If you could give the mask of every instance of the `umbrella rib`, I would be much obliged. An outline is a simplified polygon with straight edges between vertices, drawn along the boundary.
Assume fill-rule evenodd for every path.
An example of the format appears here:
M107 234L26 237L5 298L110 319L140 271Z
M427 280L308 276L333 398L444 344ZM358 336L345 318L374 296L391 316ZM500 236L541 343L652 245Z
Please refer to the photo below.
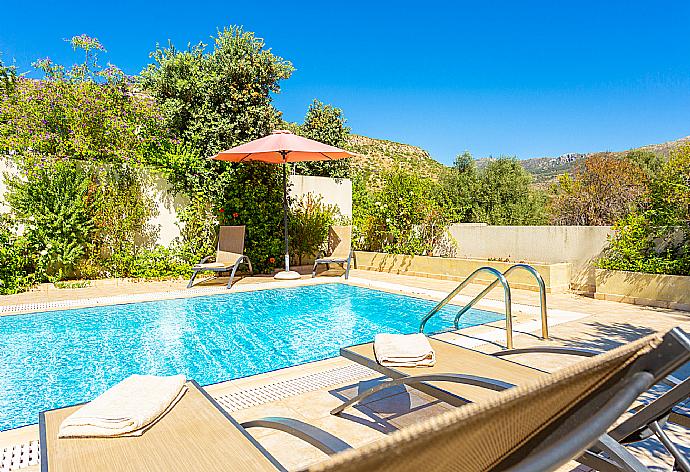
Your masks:
M333 160L335 159L333 159L329 156L326 154L322 152L320 152L320 154L326 157L328 158L326 159Z
M251 153L248 153L243 157L237 162L242 162L251 155Z

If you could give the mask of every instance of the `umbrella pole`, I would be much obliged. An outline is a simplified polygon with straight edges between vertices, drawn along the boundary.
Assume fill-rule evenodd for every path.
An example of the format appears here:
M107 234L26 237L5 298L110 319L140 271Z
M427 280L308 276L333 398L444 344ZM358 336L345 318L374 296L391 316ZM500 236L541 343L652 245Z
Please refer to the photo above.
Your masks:
M284 193L283 197L284 221L284 231L285 253L285 272L290 271L289 262L289 252L288 229L288 212L287 189L287 164L285 161L283 164L283 181Z

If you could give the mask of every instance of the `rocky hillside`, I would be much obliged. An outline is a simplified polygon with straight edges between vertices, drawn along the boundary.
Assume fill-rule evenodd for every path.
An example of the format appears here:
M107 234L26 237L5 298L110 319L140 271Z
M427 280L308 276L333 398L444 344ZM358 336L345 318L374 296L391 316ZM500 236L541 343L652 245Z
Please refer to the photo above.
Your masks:
M409 171L413 171L420 175L437 180L448 168L431 157L427 151L415 146L357 135L350 135L346 148L358 155L350 160L356 175L363 177L368 184L375 186L380 182L381 172L399 168ZM520 161L524 168L534 176L535 184L541 187L546 187L560 175L567 172L572 172L580 162L590 155L599 154L595 152L586 154L574 153L565 154L558 157L547 157L527 159ZM631 150L651 151L667 158L672 150L684 144L690 144L690 136L673 141L645 146ZM491 158L476 159L478 167L485 167ZM624 156L628 151L610 153L610 154Z
M351 159L351 168L371 185L376 185L380 180L380 174L384 171L399 169L415 172L419 175L429 177L436 180L440 174L446 169L444 165L432 158L427 151L415 146L390 141L371 138L359 135L350 135L346 148L357 155Z

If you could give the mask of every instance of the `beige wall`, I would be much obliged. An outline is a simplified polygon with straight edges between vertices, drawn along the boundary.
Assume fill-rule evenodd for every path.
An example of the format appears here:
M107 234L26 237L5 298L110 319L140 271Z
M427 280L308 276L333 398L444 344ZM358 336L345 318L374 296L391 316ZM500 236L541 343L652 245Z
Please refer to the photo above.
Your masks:
M334 179L326 177L309 176L301 175L291 175L289 179L291 186L289 195L293 198L298 198L308 193L319 194L323 197L323 203L330 205L337 205L342 216L352 217L352 182L348 179Z
M520 261L549 264L567 262L572 265L571 280L571 287L576 290L595 292L595 279L593 262L600 257L603 250L607 245L607 238L612 232L611 227L599 226L491 226L483 224L454 224L449 229L450 234L456 243L456 256L463 258L490 259L507 259L513 262Z
M359 251L355 251L355 268L359 269L441 279L447 280L462 281L477 269L483 266L489 266L503 272L513 265L512 263L474 259L465 259L411 255L404 255ZM571 264L565 263L553 264L532 264L543 278L548 292L553 293L558 293L567 291L569 287ZM537 282L533 275L523 270L516 270L507 277L512 288L538 291L539 287ZM488 285L494 281L495 277L488 273L481 272L472 280L476 283Z
M182 197L172 198L169 194L169 183L159 173L151 172L151 184L148 189L149 194L153 197L157 205L158 214L150 220L150 223L159 228L157 244L167 246L180 235L177 216L177 211L187 205L187 200ZM322 195L324 203L338 206L342 215L352 217L352 185L349 179L335 179L324 177L293 175L290 179L292 197L298 197L310 192ZM6 191L3 175L8 172L16 175L16 169L10 166L9 160L0 157L0 213L9 211L3 197Z

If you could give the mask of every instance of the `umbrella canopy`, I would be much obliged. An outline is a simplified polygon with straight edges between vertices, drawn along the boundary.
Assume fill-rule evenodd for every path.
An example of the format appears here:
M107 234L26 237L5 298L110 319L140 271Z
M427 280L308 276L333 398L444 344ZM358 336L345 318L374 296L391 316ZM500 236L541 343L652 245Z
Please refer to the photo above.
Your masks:
M284 130L276 130L272 134L219 153L212 159L236 162L257 161L278 164L289 162L332 160L351 157L353 154L341 149L299 136Z
M285 252L285 270L276 275L276 278L287 279L295 279L301 277L298 273L290 270L289 265L288 220L287 185L287 163L292 162L310 161L333 160L351 157L354 155L347 151L296 135L286 130L275 130L272 134L219 153L211 159L238 162L257 161L276 164L283 164L283 197Z

